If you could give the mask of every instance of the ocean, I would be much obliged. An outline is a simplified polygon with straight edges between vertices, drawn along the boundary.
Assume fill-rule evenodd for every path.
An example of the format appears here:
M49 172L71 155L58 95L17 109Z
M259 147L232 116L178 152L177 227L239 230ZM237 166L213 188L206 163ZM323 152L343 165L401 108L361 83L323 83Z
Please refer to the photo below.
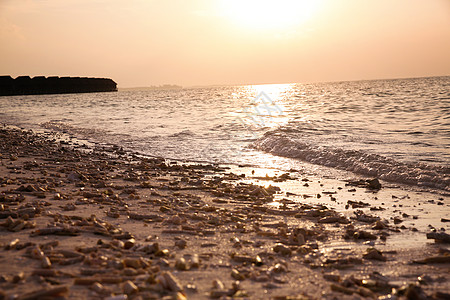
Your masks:
M28 129L54 131L99 144L113 144L146 155L178 160L252 166L285 170L294 169L319 176L361 176L376 177L395 184L405 184L431 190L450 191L450 77L441 77L322 83L226 86L189 88L169 90L121 91L114 93L98 93L16 96L0 97L0 122Z

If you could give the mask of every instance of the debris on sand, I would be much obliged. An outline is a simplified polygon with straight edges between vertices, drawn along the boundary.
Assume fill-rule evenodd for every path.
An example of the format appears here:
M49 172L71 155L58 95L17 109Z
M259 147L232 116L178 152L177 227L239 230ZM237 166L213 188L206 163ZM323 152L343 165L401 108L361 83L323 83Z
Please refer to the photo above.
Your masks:
M363 258L368 259L376 260L381 261L385 261L387 260L385 256L382 253L382 252L374 248L369 248L363 256Z
M419 232L424 232L414 215L398 198L392 198L389 186L382 190L378 179L355 181L352 188L345 189L341 180L307 178L299 171L280 172L261 178L235 171L215 165L184 163L142 156L113 145L77 146L65 141L60 143L30 132L0 128L0 276L0 299L232 299L287 299L394 298L435 297L449 295L450 289L446 284L450 279L447 269L450 256L445 248L436 253L435 247L393 249L386 236L395 244L397 236L403 238L403 229L417 227ZM449 243L445 218L440 228L426 235L440 243ZM419 281L418 289L415 282L407 282L407 277ZM417 274L417 264L421 264L421 278ZM292 185L301 190L284 191ZM397 274L403 275L401 285Z
M378 178L374 178L372 179L364 180L348 181L346 185L350 186L354 186L363 187L369 189L375 190L379 190L383 187L382 186Z

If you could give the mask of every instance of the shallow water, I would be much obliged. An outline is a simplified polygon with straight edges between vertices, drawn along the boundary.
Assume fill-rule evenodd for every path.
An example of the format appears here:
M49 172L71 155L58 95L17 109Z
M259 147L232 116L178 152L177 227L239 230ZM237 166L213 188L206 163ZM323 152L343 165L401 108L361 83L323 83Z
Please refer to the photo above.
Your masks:
M112 143L149 155L183 160L238 164L248 164L263 167L287 169L305 169L304 162L349 171L368 176L378 176L388 181L412 184L450 191L450 77L433 77L428 78L327 83L193 88L177 90L133 91L120 91L116 93L74 94L0 97L0 122L36 129L44 128L63 132L95 142ZM310 171L320 174L326 169L308 166Z

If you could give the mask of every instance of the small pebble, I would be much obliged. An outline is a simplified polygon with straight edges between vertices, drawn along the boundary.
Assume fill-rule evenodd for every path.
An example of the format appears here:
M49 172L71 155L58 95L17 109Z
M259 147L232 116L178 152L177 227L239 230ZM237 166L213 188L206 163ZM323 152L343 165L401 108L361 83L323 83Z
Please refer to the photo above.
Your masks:
M185 259L182 257L180 258L178 258L175 263L175 267L178 271L179 270L183 271L188 270L188 266Z
M123 292L128 295L131 295L138 292L138 287L132 282L128 280L123 285Z

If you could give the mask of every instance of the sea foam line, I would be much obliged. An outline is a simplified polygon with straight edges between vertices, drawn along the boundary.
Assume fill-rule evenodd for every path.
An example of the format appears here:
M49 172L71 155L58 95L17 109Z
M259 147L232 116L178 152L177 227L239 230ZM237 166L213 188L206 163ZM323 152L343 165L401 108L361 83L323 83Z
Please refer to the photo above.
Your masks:
M387 181L427 187L450 191L450 172L449 168L438 166L434 166L421 163L411 164L401 162L379 155L356 150L348 150L325 146L318 146L295 140L284 134L276 132L269 132L253 143L253 148L279 156L297 159L311 163L353 172L359 174L367 176L376 177Z

